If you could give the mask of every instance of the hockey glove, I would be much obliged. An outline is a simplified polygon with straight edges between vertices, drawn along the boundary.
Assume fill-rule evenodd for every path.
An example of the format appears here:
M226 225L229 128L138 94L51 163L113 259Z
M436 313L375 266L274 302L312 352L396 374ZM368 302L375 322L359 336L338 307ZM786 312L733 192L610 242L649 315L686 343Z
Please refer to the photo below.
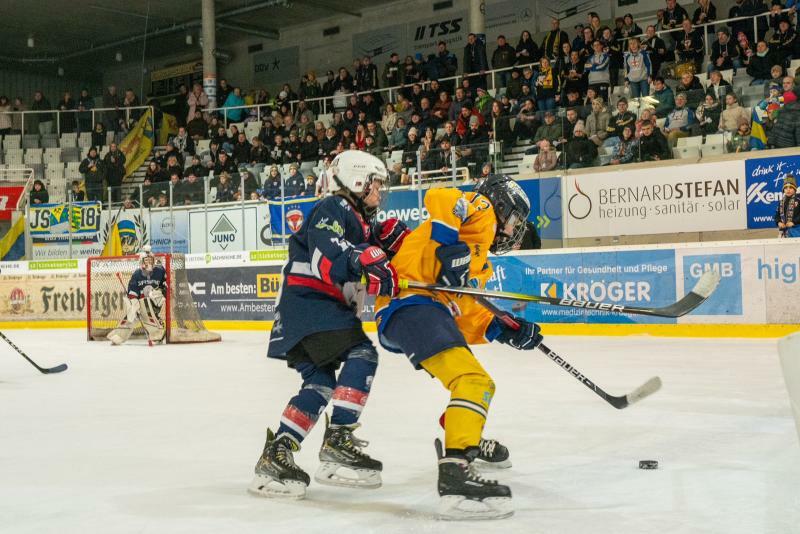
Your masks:
M385 252L377 246L361 245L352 250L351 255L351 262L360 267L362 273L366 278L367 292L371 295L378 295L394 297L399 293L399 285L398 276L394 266L391 265Z
M457 242L451 245L442 245L437 248L435 252L437 258L441 264L441 268L436 281L443 285L453 287L465 287L467 284L471 259L471 255L469 246L462 242Z
M540 333L540 328L538 324L516 317L514 317L514 321L519 325L519 329L516 330L506 324L498 318L494 319L496 325L500 327L501 333L497 336L496 340L519 350L533 350L542 342L543 337Z
M378 245L391 257L398 252L401 245L406 236L412 232L403 222L396 218L389 218L382 223L373 225L372 232Z

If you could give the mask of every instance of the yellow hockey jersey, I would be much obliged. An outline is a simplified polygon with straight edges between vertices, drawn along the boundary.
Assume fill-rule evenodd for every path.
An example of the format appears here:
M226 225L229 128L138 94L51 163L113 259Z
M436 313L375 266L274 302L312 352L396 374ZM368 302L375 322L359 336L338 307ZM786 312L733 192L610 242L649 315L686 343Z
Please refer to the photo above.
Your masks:
M398 252L391 261L397 271L400 278L432 284L437 283L437 276L441 267L434 251L441 245L449 245L462 241L470 247L472 257L469 272L469 284L474 287L483 287L493 274L491 265L487 258L496 233L496 217L491 203L483 196L474 192L463 192L453 187L429 190L424 199L430 218L407 236ZM376 315L379 331L383 322L389 319L393 311L404 306L433 301L441 303L453 312L456 323L468 343L474 344L490 342L485 336L493 315L470 296L428 292L423 290L406 289L394 298L378 297L376 304Z

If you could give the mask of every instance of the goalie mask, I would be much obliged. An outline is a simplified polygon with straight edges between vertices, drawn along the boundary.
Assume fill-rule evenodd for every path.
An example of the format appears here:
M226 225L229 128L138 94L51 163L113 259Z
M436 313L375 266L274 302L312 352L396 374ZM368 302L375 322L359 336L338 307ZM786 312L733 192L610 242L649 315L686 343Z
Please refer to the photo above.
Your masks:
M491 175L475 188L475 192L485 196L493 206L497 220L497 228L494 242L490 248L491 252L498 255L506 253L521 244L526 228L526 223L530 210L530 202L526 194L518 184L511 177L504 175Z
M357 150L348 150L338 155L331 164L327 172L328 176L329 190L334 193L348 198L368 221L374 217L386 195L388 188L388 172L383 162L375 156Z
M155 258L152 253L149 245L144 245L139 255L140 257L140 266L144 271L151 272L155 265Z

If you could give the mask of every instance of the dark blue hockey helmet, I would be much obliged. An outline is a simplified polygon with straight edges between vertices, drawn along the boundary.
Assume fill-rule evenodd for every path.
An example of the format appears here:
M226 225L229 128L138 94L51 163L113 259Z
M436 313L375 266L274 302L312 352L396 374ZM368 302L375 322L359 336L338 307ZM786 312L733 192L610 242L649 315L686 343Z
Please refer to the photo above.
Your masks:
M526 229L525 225L530 211L530 202L526 194L518 184L510 177L506 175L493 174L477 185L475 191L488 199L494 209L497 220L497 228L494 242L490 248L491 252L498 255L503 254L513 249L521 243Z

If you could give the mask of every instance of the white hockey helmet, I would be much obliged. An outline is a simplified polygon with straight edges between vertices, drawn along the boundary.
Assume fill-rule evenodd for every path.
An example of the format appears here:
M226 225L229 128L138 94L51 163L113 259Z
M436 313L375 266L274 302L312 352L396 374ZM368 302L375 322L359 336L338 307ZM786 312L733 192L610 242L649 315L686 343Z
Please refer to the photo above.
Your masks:
M346 150L335 157L327 171L328 191L333 192L345 189L356 195L361 196L368 191L373 181L377 179L384 184L388 184L388 172L383 162L378 158L368 153L356 150Z
M150 270L154 267L155 263L155 258L152 253L152 249L150 245L143 245L139 254L140 267Z

